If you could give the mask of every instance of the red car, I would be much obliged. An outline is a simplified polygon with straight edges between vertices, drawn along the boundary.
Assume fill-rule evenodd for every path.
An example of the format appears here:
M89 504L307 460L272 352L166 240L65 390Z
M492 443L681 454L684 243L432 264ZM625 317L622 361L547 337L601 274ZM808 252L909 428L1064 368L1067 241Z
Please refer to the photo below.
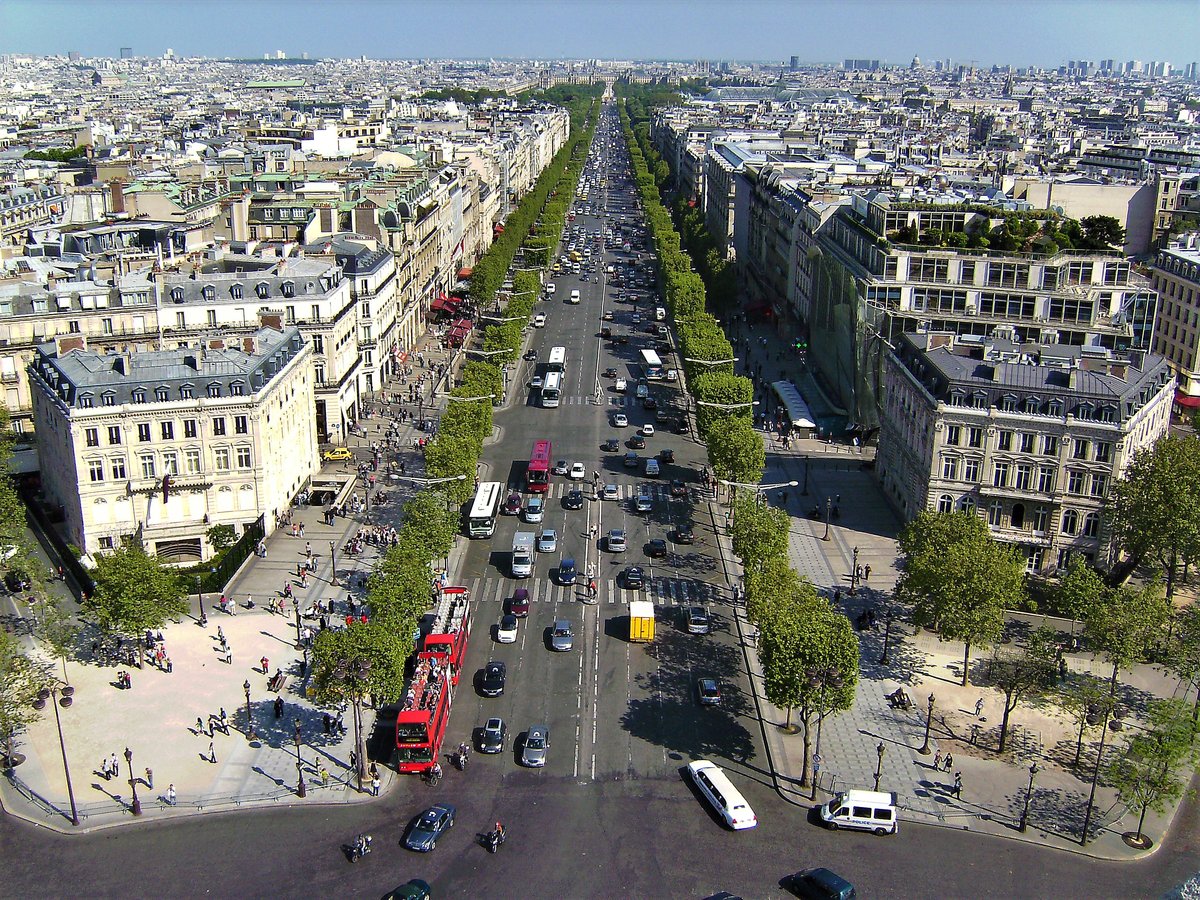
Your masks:
M527 589L521 588L515 590L513 595L508 602L508 612L513 615L519 617L527 617L529 613L529 593Z

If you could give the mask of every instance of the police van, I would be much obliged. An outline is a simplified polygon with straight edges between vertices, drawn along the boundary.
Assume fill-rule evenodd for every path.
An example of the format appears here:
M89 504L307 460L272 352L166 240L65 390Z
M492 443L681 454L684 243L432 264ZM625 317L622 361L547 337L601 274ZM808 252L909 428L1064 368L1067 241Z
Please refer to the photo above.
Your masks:
M838 794L821 806L819 812L821 821L832 830L849 829L871 831L878 835L895 833L897 829L896 793L859 790L850 790Z

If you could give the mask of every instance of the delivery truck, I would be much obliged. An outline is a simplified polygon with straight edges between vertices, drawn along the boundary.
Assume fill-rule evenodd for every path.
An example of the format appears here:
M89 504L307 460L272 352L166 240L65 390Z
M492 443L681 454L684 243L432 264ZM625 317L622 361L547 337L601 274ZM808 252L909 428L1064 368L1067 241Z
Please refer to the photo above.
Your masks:
M512 546L511 569L513 578L521 578L530 577L533 569L535 536L533 532L517 532L514 537Z
M653 603L649 601L631 601L629 605L630 613L630 640L634 642L652 642L655 635L655 615Z

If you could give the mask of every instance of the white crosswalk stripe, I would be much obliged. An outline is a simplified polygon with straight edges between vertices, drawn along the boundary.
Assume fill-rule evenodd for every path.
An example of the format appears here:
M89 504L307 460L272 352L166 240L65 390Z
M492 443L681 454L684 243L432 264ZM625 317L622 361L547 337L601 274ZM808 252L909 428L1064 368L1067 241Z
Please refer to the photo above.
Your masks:
M626 590L616 578L602 579L599 584L600 591L597 602L607 605L625 605L634 600L648 599L660 606L677 607L715 602L722 599L721 591L717 586L691 579L657 576L648 580L645 590ZM586 599L586 579L581 575L575 585L561 585L544 578L516 580L493 576L479 577L467 580L466 585L471 590L473 598L481 605L503 605L519 587L528 591L531 607L542 608L574 604Z

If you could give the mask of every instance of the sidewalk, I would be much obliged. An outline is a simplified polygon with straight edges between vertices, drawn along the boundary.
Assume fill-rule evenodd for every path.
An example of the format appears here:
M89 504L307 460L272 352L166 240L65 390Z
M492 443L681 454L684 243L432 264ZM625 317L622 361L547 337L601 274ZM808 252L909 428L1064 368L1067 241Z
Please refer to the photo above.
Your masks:
M26 760L0 781L0 801L7 813L35 824L70 833L246 806L368 802L372 799L369 781L360 794L349 759L354 743L352 712L345 710L346 733L326 733L323 711L307 700L304 654L296 649L295 616L268 613L266 603L290 583L304 613L320 598L333 604L332 627L346 610L347 593L362 598L357 576L368 573L384 546L367 544L361 556L345 555L346 540L367 525L398 525L402 499L420 489L414 483L388 479L386 489L395 500L325 526L320 507L294 507L292 521L304 524L305 536L293 538L289 528L278 528L266 541L266 558L252 556L229 583L228 596L240 603L236 616L221 611L216 594L203 597L208 626L199 625L195 594L187 617L161 629L173 670L95 665L89 648L66 666L66 677L75 690L72 707L58 710L80 825L73 825L54 715L49 707L15 744ZM411 422L401 425L399 447L385 462L405 461L407 474L421 475L421 460L410 444L419 433ZM355 464L326 464L316 481L355 482L350 489L365 493ZM350 448L369 451L370 443L383 440L382 418L361 419L367 437L351 437ZM143 816L131 814L132 791L123 751L129 747ZM317 562L303 589L295 564L304 558L307 542ZM300 761L308 797L297 797L296 719L300 721ZM209 718L224 709L229 720L228 734L210 729ZM104 779L101 766L113 753L118 756L119 777ZM391 769L379 763L382 794L398 780ZM374 715L364 709L364 737L370 754ZM277 669L288 677L278 694L267 687ZM250 714L254 727L253 740L247 732L246 682L250 685ZM116 673L130 671L131 689L117 688ZM232 657L228 665L218 638L218 628L226 637ZM426 363L445 361L446 351L426 351ZM337 584L332 580L330 541L336 552ZM176 804L169 806L164 798L169 785L175 786ZM408 391L398 379L387 386L388 393ZM426 399L424 409L436 415L442 404ZM320 622L306 617L303 624L317 631ZM282 715L275 717L275 698L283 700ZM266 675L261 669L261 657L269 658ZM428 371L412 360L414 372Z
M787 712L768 704L754 642L757 634L741 608L735 610L753 691L779 794L797 805L816 805L842 789L872 789L878 766L880 790L896 791L904 820L988 833L1111 860L1133 860L1152 852L1132 849L1121 835L1136 828L1137 812L1127 813L1110 788L1098 788L1093 816L1093 839L1084 849L1078 842L1090 787L1091 763L1072 770L1076 734L1053 707L1020 704L1012 713L1008 747L1003 755L995 752L1004 696L992 688L960 685L964 646L894 620L889 628L887 665L880 664L887 627L885 615L896 580L896 537L901 525L864 463L873 457L873 449L816 440L793 440L788 450L769 442L765 483L795 480L801 487L787 489L786 505L791 516L788 557L793 567L841 608L853 623L867 607L878 611L876 628L860 632L861 662L854 708L826 718L819 728L822 763L814 801L812 784L799 785L804 766L804 735L784 732ZM761 324L750 337L769 336L765 347L755 339L739 344L746 365L763 365L760 399L773 377L775 351L784 346ZM741 580L725 525L726 510L712 501L708 506L730 584ZM1174 685L1147 665L1126 676L1133 691L1171 695ZM1177 809L1165 816L1149 813L1143 829L1159 847ZM1107 676L1107 666L1084 653L1067 656L1068 668ZM915 702L908 712L892 709L885 697L901 686ZM1034 761L1038 767L1029 807L1028 831L1018 831ZM935 697L929 755L922 755L930 693ZM871 570L851 596L851 575L856 563ZM953 755L952 769L934 770L934 760ZM962 774L962 797L953 796L954 773ZM1085 741L1084 759L1094 752L1095 731ZM1120 747L1126 736L1110 733L1107 746ZM839 511L826 526L826 500ZM989 654L972 651L972 668ZM982 717L975 716L975 701L983 699ZM779 506L783 496L773 490L770 501ZM807 517L815 506L821 513L817 519Z

